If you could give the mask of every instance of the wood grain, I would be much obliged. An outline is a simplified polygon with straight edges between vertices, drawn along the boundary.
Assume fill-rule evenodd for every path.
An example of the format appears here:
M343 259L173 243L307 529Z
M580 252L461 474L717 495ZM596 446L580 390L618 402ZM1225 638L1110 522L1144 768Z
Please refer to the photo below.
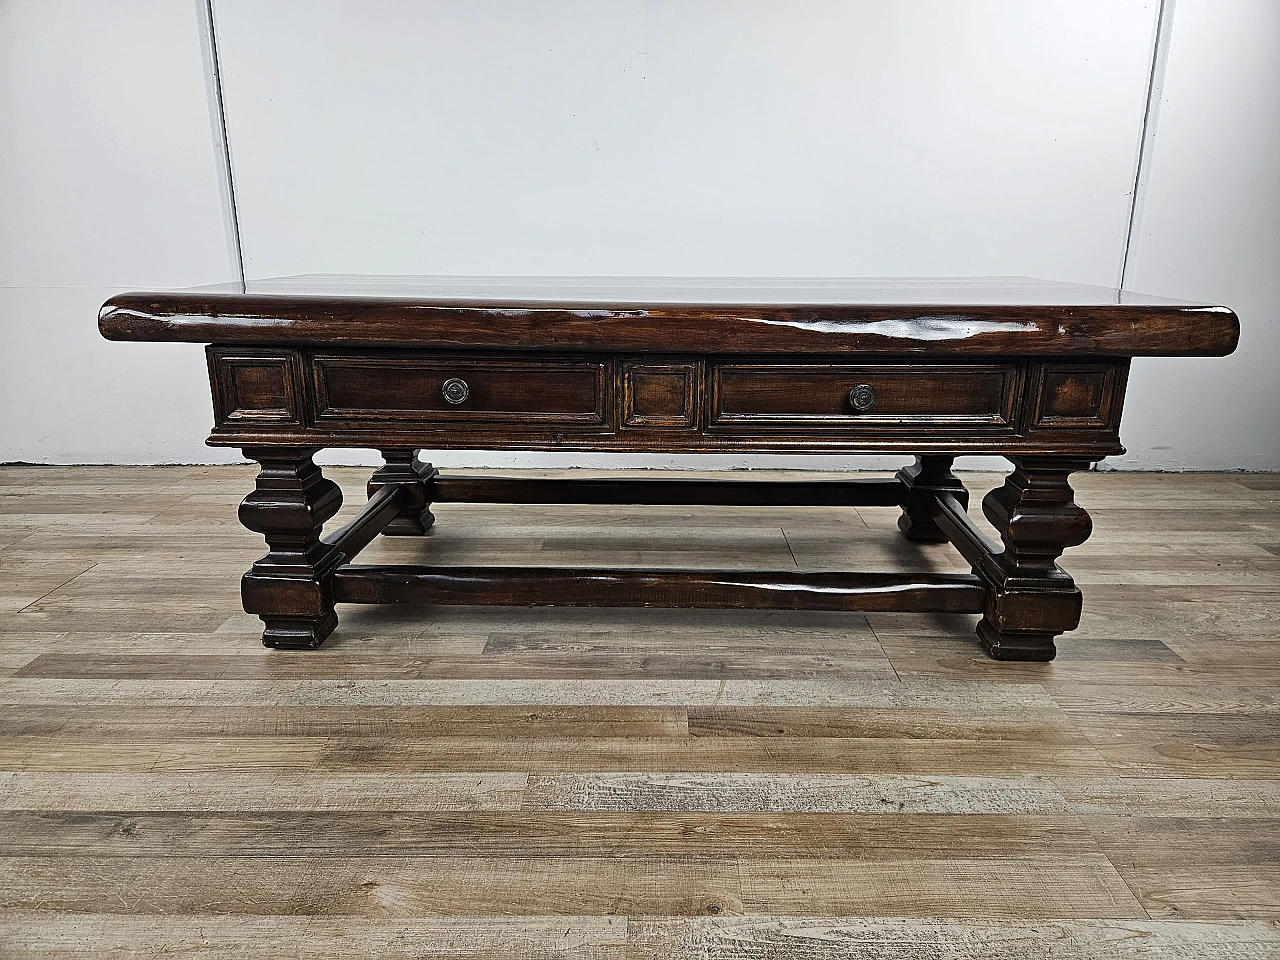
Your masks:
M1094 290L1082 302L1063 302L1053 283L1043 282L1045 305L1027 307L984 300L957 286L949 300L943 288L923 305L909 286L897 292L892 281L883 281L868 301L844 305L664 304L550 303L539 301L492 303L378 297L272 296L183 291L116 295L102 307L98 328L107 339L241 344L402 345L518 350L603 349L665 354L674 352L747 353L923 353L1000 355L1008 353L1117 356L1176 355L1220 355L1232 352L1239 338L1239 319L1227 308L1171 301L1140 303L1097 302Z
M959 921L910 919L794 918L761 916L633 921L629 927L629 959L644 960L684 956L718 960L783 957L799 960L860 960L867 957L924 960L942 956L964 960L994 957L1020 960L1046 956L1047 949L1066 960L1100 960L1159 957L1169 960L1257 960L1274 956L1280 941L1280 933L1266 922L1228 923L1133 920L1019 921Z
M408 960L435 958L462 960L494 956L529 958L575 957L584 960L624 960L628 925L623 917L399 917L381 920L345 916L337 920L306 916L206 915L195 917L137 916L85 913L56 916L35 912L0 921L0 942L10 957L59 958L113 956L180 956L212 960L234 955L245 960L275 960L282 955L308 960L364 960L371 956Z
M352 850L377 851L377 857L481 857L525 859L589 857L640 858L752 857L765 847L772 856L789 859L951 860L960 845L968 859L1041 856L1069 858L1098 852L1098 842L1072 817L1000 813L958 818L945 814L919 814L737 813L657 811L520 811L377 812L317 811L207 813L10 811L0 826L0 857L132 857L163 858L345 856Z
M1062 636L1053 664L993 664L956 639L976 618L955 614L471 607L345 608L330 647L299 658L261 649L237 596L238 576L263 548L234 522L234 507L253 475L247 468L76 468L0 467L0 595L12 596L0 626L0 956L588 957L609 960L904 957L1231 960L1279 957L1280 702L1272 656L1280 598L1280 498L1262 477L1075 473L1072 484L1099 524L1071 567L1090 595L1080 629ZM442 503L429 536L375 540L369 562L586 566L616 564L618 555L748 569L768 555L814 570L871 562L886 569L964 572L947 546L879 540L897 529L892 507L711 507ZM346 523L363 502L369 469L333 468L348 503L331 523ZM965 474L975 497L1002 477Z
M353 917L380 918L508 916L576 918L590 916L691 916L742 912L738 863L731 859L502 858L444 857L425 859L365 858L344 852L341 856L217 858L70 858L22 857L0 859L0 910L111 914Z

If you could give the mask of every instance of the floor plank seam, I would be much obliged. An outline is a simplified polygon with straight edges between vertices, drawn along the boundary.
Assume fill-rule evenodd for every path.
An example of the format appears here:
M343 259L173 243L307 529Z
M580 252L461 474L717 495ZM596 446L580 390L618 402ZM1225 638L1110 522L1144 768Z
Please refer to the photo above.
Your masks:
M94 562L90 567L76 574L62 583L54 587L41 596L31 602L14 613L21 614L33 606L39 603L80 577L97 567L98 563Z
M798 568L799 564L789 538L784 527L779 527L779 531L781 532L794 566Z
M1049 948L1092 960L1139 945L1153 957L1280 957L1280 704L1272 655L1280 613L1280 562L1254 545L1280 543L1280 504L1262 503L1228 477L1082 476L1079 500L1097 515L1095 543L1063 557L1086 596L1081 630L1064 636L1057 662L1032 667L981 662L966 617L467 609L420 612L342 607L349 628L333 649L287 656L257 649L256 620L238 615L237 578L260 551L234 526L235 502L253 483L248 468L194 468L172 483L131 469L25 477L0 536L9 604L0 617L0 800L6 878L0 939L100 946L184 955L192 930L229 955L251 928L266 942L297 914L296 943L349 944L386 929L430 931L429 954L470 930L477 959L518 941L529 955L571 955L571 934L602 959L619 956L618 922L632 928L630 956L801 956L840 960L918 936L1019 957ZM497 506L441 513L436 543L375 542L388 562L428 548L453 556L481 534L480 554L540 562L556 551L580 564L612 550L691 551L688 510L654 510L657 539L644 541L648 515L602 508L575 521L562 511ZM699 522L709 555L754 560L779 531L795 568L941 565L942 554L901 543L887 508L869 508L833 527L830 511L759 514L747 530L730 509ZM335 469L352 508L363 502L367 469ZM179 503L147 525L131 520L159 489ZM211 537L212 565L198 568L191 533ZM77 522L97 490L105 495L96 524ZM49 512L48 522L20 528L25 509Z

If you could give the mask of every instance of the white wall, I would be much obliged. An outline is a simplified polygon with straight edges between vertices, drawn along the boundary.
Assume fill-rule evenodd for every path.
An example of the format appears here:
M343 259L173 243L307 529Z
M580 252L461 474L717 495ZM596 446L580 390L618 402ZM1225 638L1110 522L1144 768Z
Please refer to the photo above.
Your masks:
M879 0L778 0L459 2L383 5L287 0L218 0L216 10L247 271L253 277L312 272L710 276L1031 274L1110 284L1117 280L1145 98L1155 0L902 2Z
M210 419L202 351L197 347L106 343L97 334L95 313L104 298L122 289L218 282L233 278L224 224L216 152L212 144L197 12L193 3L168 0L8 0L0 3L0 461L73 462L161 462L227 459L202 444Z
M1149 173L1131 254L1130 287L1231 305L1240 315L1242 330L1238 352L1222 360L1158 359L1135 361L1126 404L1124 438L1130 452L1119 465L1141 469L1209 468L1271 470L1280 469L1280 4L1272 0L1177 0L1155 142L1149 158Z
M243 255L250 278L301 272L782 276L1019 274L1115 284L1123 261L1158 11L1156 0L774 2L510 2L361 3L332 0L214 0ZM198 3L0 0L0 285L1 460L118 462L215 461L229 454L201 446L210 419L199 347L104 344L94 330L95 304L115 289L211 282L235 275L219 191L220 155L207 99ZM1250 350L1230 360L1138 362L1125 424L1130 466L1280 468L1276 436L1261 437L1259 416L1276 414L1270 362L1276 355L1277 140L1276 6L1268 0L1178 0L1160 111L1129 274L1134 289L1227 302L1241 311ZM580 457L437 455L437 462L569 463ZM718 462L844 466L850 458L730 458ZM1240 414L1222 428L1218 410Z

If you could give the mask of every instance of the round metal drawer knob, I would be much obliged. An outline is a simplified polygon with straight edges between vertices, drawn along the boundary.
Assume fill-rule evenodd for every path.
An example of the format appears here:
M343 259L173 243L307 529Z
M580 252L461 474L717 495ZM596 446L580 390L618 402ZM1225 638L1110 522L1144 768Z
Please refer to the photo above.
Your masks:
M872 409L876 400L876 392L870 384L859 384L849 393L849 403L856 412L866 412Z
M462 403L469 397L469 386L465 381L459 378L450 378L443 383L442 390L443 395L447 402L457 405Z

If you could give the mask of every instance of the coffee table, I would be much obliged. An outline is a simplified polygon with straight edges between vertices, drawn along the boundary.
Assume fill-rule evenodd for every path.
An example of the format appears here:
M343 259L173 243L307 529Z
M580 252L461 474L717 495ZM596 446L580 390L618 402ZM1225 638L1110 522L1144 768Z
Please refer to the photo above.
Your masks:
M243 609L262 618L268 647L315 648L334 630L339 602L748 608L982 613L976 634L994 659L1045 661L1055 656L1054 636L1078 627L1082 594L1056 559L1089 536L1092 522L1069 486L1069 474L1122 451L1118 430L1131 357L1224 356L1238 344L1239 320L1225 307L1156 298L1110 288L1012 278L972 280L681 280L384 278L315 275L230 286L118 295L103 306L98 326L107 339L205 343L215 417L209 444L238 447L262 469L238 513L243 525L264 535L269 550L242 578ZM421 536L432 526L431 503L488 503L899 506L901 532L912 541L950 541L973 569L971 574L623 569L354 564L355 556L378 535ZM558 479L444 476L416 456L420 449L713 453L908 453L916 460L891 478L854 480ZM326 536L322 528L341 506L341 493L312 460L317 450L335 447L376 448L386 461L368 481L368 504L352 522ZM1003 543L988 539L967 515L968 493L950 467L964 453L1008 457L1014 470L981 504Z

